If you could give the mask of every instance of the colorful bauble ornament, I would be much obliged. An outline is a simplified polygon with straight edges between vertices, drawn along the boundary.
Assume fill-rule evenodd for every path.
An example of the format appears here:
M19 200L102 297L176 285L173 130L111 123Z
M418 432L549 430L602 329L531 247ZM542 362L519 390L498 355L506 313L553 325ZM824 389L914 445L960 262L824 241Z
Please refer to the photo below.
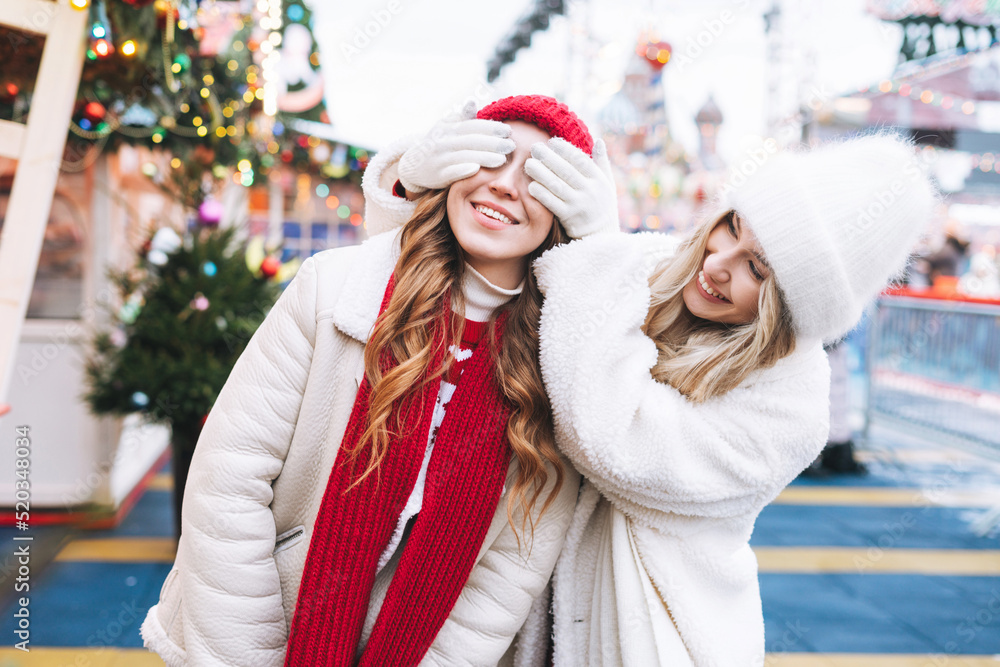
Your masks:
M210 300L200 292L197 292L194 299L190 303L190 307L195 310L204 311L208 309L210 305Z
M637 46L637 53L644 58L652 65L655 70L661 70L670 59L672 54L672 49L669 43L661 41L641 43Z
M267 278L274 277L281 267L281 263L275 256L267 256L261 263L260 268L261 274Z
M166 264L168 259L168 255L176 251L182 246L183 242L181 238L172 228L165 227L158 230L152 238L150 242L150 249L147 255L147 260L158 266L162 266Z
M100 102L94 101L90 101L84 107L83 112L86 117L93 122L101 121L106 117L106 109Z
M138 304L132 303L125 303L120 309L118 315L119 320L125 324L129 325L134 323L137 318L141 308Z
M112 344L119 348L124 348L128 341L126 333L120 326L111 331L109 337Z
M217 226L220 222L224 213L224 207L222 203L213 199L206 199L199 207L198 212L199 220L203 225L210 226Z

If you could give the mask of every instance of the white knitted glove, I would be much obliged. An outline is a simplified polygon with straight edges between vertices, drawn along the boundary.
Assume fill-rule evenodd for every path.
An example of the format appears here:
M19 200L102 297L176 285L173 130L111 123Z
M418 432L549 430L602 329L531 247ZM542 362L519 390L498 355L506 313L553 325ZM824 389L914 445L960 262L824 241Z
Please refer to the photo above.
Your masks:
M595 142L592 158L580 149L561 138L553 137L544 143L540 142L533 145L531 151L533 157L526 161L525 170L533 182L528 185L529 193L556 216L571 238L581 238L602 231L619 231L617 195L604 141L599 139Z
M476 118L476 104L470 100L459 113L449 116L438 122L425 137L401 156L398 168L398 178L408 192L421 192L427 189L442 189L457 181L475 175L481 167L496 168L505 164L507 154L514 150L515 143L510 139L511 127L501 122Z

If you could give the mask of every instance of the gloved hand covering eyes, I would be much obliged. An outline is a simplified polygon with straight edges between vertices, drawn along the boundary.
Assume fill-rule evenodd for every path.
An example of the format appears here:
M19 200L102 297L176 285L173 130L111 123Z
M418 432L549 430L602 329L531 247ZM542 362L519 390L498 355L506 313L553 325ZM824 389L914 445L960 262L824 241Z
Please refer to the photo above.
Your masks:
M581 238L595 233L619 231L617 194L605 142L599 138L594 144L593 158L563 139L555 137L544 143L540 142L531 146L532 157L525 162L525 171L533 181L528 187L529 193L557 217L570 237Z
M401 156L398 169L399 180L407 191L417 193L429 189L443 189L455 182L474 175L481 167L494 168L502 166L516 145L510 140L511 128L502 122L476 118L476 104L470 100L460 112L446 117L437 123L425 137Z

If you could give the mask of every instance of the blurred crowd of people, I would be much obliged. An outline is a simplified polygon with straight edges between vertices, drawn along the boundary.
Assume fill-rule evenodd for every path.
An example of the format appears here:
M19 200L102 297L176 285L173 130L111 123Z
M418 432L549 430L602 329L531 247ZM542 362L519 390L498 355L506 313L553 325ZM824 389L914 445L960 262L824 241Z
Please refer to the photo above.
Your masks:
M907 280L909 286L918 289L950 283L954 285L954 291L966 296L989 299L1000 298L1000 268L995 245L985 244L974 250L971 242L962 238L958 232L952 229L947 231L942 242L938 248L920 255L911 267Z

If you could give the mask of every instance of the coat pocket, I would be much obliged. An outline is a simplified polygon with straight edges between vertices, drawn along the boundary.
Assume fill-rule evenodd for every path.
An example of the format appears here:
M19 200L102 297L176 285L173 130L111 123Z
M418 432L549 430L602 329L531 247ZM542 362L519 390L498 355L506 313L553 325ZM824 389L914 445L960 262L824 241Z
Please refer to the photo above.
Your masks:
M293 546L303 539L304 533L304 525L299 525L284 532L276 536L273 554L276 554Z

